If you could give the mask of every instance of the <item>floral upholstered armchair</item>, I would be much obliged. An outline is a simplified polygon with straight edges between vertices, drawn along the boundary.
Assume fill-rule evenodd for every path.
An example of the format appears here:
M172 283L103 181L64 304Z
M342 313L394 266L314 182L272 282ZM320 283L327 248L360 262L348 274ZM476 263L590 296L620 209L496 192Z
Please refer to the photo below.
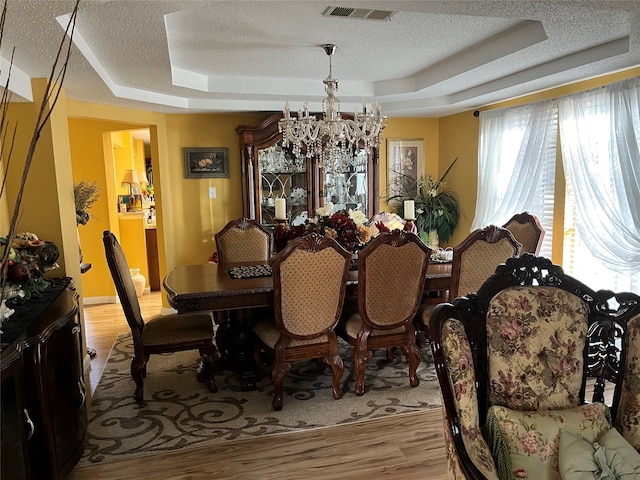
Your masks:
M626 472L630 478L640 478L640 320L640 296L630 293L596 292L569 276L545 258L526 254L502 264L476 293L435 307L431 315L429 332L438 379L441 387L450 479L528 479L619 478L597 476L605 468L615 473ZM591 471L595 476L571 476Z

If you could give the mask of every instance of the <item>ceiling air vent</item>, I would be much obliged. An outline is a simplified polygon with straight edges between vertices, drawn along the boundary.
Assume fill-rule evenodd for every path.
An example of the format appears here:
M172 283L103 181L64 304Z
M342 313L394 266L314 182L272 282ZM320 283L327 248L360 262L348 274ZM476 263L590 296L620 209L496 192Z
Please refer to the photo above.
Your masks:
M359 19L368 20L389 21L394 12L389 11L347 7L328 7L323 14L324 16L331 17L337 17Z

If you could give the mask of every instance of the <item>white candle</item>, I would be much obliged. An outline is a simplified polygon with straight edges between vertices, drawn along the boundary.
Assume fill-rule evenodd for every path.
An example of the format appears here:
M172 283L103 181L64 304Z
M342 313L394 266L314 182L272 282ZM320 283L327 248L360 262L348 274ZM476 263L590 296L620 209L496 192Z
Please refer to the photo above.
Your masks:
M408 220L412 220L415 219L415 204L414 200L408 200L404 201L404 218Z
M275 201L275 218L279 220L287 219L286 218L286 200L283 198L276 198Z

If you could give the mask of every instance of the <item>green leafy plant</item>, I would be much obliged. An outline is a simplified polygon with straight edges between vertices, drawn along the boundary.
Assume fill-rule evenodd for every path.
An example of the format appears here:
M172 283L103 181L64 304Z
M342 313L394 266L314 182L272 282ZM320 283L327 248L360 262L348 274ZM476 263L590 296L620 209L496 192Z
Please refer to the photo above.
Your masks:
M415 200L416 226L421 237L425 243L429 243L429 232L433 230L437 232L439 240L445 242L450 239L458 223L461 211L458 193L445 189L444 180L455 164L459 157L456 157L439 180L435 180L430 173L427 178L421 177L418 181L401 173L397 173L400 179L399 193L388 198L388 203L395 206L396 212L402 216L403 200Z
M89 183L84 180L74 184L74 193L76 216L77 224L85 225L90 220L90 215L88 211L98 199L100 195L99 189L95 181L90 183Z

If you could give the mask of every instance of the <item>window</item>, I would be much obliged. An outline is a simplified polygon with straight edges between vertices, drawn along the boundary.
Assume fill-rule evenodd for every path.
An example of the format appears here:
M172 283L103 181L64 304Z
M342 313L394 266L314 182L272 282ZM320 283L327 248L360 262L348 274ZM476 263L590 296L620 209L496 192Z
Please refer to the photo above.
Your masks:
M565 271L593 289L640 292L640 210L636 207L640 202L640 76L613 85L551 101L511 108L482 112L480 125L478 194L473 229L490 224L503 224L510 209L511 214L527 210L539 217L545 231L545 240L540 255L550 258L553 232L556 144L558 129L566 183L562 258Z
M540 255L551 258L555 178L558 109L553 101L519 107L481 112L480 122L478 197L472 230L492 224L503 225L516 213L527 211L538 217L545 231L545 235Z

